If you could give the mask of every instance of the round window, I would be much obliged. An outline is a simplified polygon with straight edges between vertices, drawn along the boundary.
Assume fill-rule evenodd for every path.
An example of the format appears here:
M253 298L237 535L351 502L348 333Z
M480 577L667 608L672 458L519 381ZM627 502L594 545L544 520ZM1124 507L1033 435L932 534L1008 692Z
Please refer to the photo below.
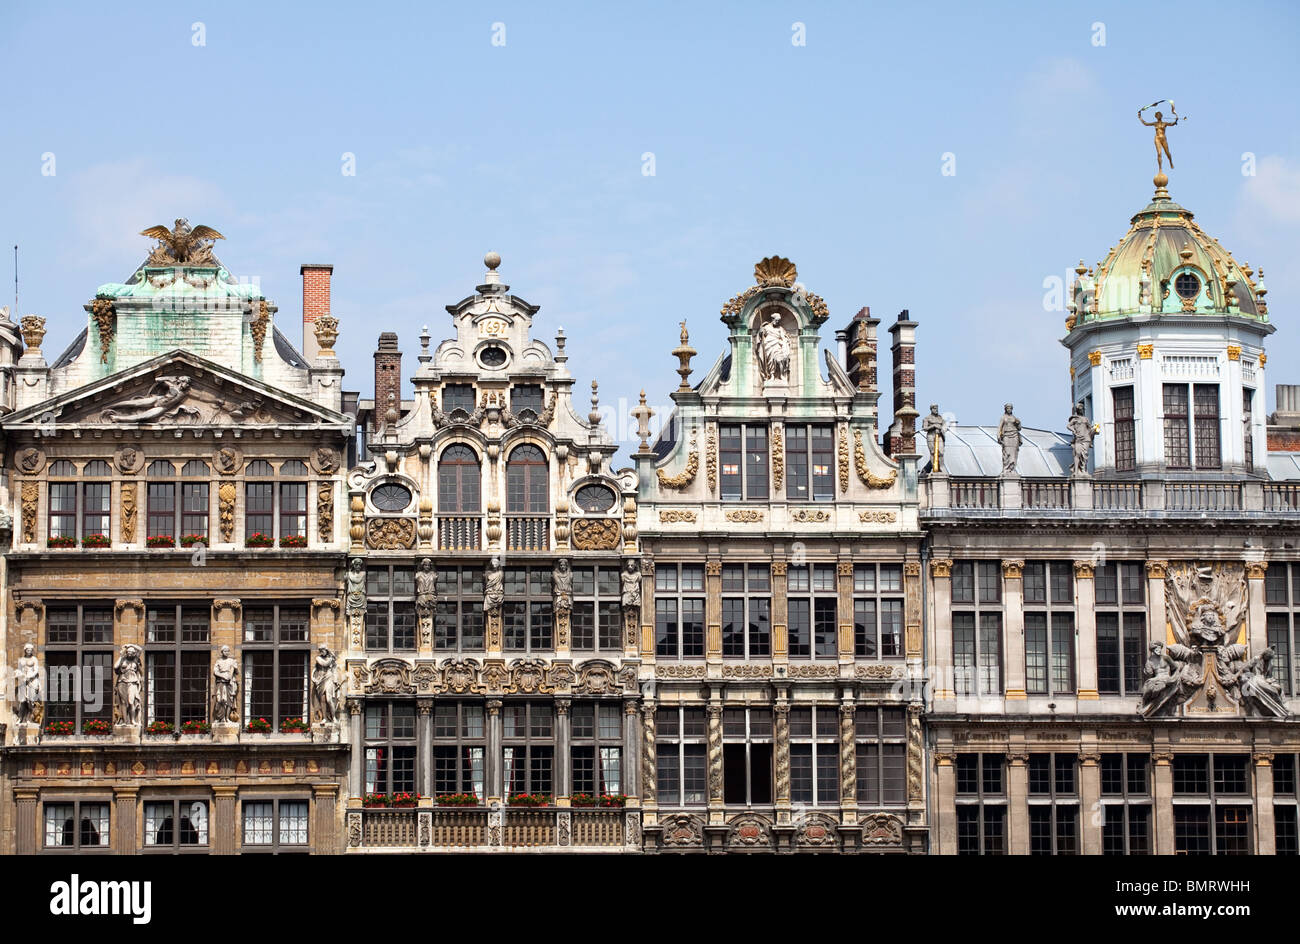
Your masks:
M403 486L389 483L378 486L371 493L371 500L375 507L382 511L394 512L404 510L409 504L411 500L411 492Z
M586 485L579 489L575 495L576 503L585 513L598 513L610 511L615 502L615 497L612 491L602 486L596 485Z
M1175 278L1175 290L1181 298L1190 300L1197 298L1200 293L1201 285L1200 279L1195 275L1189 272L1182 272Z
M479 356L480 363L484 366L490 368L498 368L505 365L508 359L507 355L504 349L496 346L488 346L481 350Z

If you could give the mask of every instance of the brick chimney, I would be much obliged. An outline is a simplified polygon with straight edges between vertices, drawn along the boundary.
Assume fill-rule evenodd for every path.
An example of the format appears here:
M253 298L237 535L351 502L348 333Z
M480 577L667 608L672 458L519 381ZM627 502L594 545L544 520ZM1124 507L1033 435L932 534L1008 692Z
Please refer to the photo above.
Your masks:
M398 335L393 332L384 332L379 336L377 349L374 355L374 393L375 399L373 427L377 430L384 428L388 423L388 414L390 409L396 410L399 418L401 414L401 353L398 346Z
M314 331L314 324L318 317L330 314L331 301L330 296L333 264L302 264L300 268L303 301L302 308L303 332L302 351L309 363L314 363L318 356L319 350Z
M893 395L894 421L889 430L886 442L886 451L893 459L905 455L915 455L915 424L918 414L915 404L915 336L916 323L909 318L909 310L901 311L895 323L889 330L893 338L891 351L893 366Z
M872 318L869 307L864 306L856 314L846 330L847 338L847 348L845 366L850 379L858 390L875 392L877 383L877 337L876 328L879 323L879 319ZM865 361L853 353L858 349L859 343L864 344L866 353Z

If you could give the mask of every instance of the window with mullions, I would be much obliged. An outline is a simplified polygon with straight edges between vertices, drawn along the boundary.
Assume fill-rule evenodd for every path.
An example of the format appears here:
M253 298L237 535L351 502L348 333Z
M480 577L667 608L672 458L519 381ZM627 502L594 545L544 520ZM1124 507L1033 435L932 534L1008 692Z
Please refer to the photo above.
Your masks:
M902 566L898 564L856 564L853 574L854 610L854 647L856 656L866 658L902 658L904 654L902 641L903 587Z
M724 803L736 805L770 805L773 801L773 770L772 711L768 708L725 708L723 712L723 773Z
M1245 855L1251 853L1250 795L1249 755L1213 754L1179 754L1173 759L1173 794L1178 801L1174 806L1175 854L1196 855Z
M114 616L112 605L75 604L63 606L48 606L46 613L46 647L45 721L72 722L77 732L87 720L111 721L114 653Z
M486 742L484 705L482 700L449 700L437 699L434 705L433 734L433 794L470 793L480 798L485 796L484 778Z
M1006 790L1005 757L1000 754L957 754L955 761L958 855L1006 855Z
M1112 387L1112 397L1114 421L1114 464L1116 471L1133 471L1136 466L1135 414L1134 405L1134 391L1132 386Z
M461 383L448 383L443 386L441 392L440 407L443 412L448 414L458 409L472 414L475 409L475 390L473 384Z
M660 808L682 805L703 805L707 800L707 719L705 708L670 707L657 709L655 716L657 792Z
M507 513L546 513L549 509L548 465L545 455L540 448L529 444L517 446L511 453L507 463Z
M285 460L280 467L278 479L272 465L263 459L248 463L246 474L249 480L245 484L245 525L246 537L261 533L269 538L306 537L307 503L307 465L300 460Z
M571 711L571 748L572 792L593 795L622 793L622 706L617 702L574 701Z
M1175 384L1165 383L1163 388L1165 459L1170 468L1221 469L1219 402L1219 388L1217 384Z
M817 564L810 566L789 566L787 581L789 654L791 658L808 657L834 658L838 655L837 634L838 591L836 581L836 567L832 564Z
M296 718L309 719L307 682L311 657L309 638L310 615L308 605L246 605L244 609L243 670L244 718L248 720L266 718L276 731L285 719Z
M1143 682L1142 672L1145 656L1146 616L1143 566L1139 561L1101 564L1094 569L1096 645L1099 694L1135 695L1140 693Z
M279 472L281 479L279 486L279 528L278 537L307 537L307 482L305 481L308 471L306 464L298 460L286 460L281 465ZM291 478L301 477L303 481L284 481Z
M1287 696L1294 695L1297 690L1296 645L1297 631L1300 627L1300 565L1273 561L1265 572L1265 592L1266 622L1268 645L1276 652L1272 665L1272 675Z
M573 567L573 609L571 615L572 649L582 651L621 651L621 596L619 571L616 565L595 567Z
M414 793L416 789L416 718L415 705L410 701L369 702L365 708L365 793L372 794Z
M1077 754L1062 754L1034 753L1029 755L1028 772L1028 801L1030 852L1035 855L1077 855L1079 851L1079 799L1077 767Z
M209 843L209 806L207 800L191 799L175 799L143 803L143 829L145 852L157 852L202 851Z
M484 649L484 573L481 567L441 567L437 573L437 604L434 631L434 647L440 651L480 651Z
M86 463L79 476L73 463L60 459L50 465L48 536L52 538L84 538L90 536L109 536L111 475L111 470L107 463L100 460L93 460ZM53 481L65 477L70 481Z
M1150 780L1150 759L1148 755L1133 753L1107 753L1101 755L1100 765L1103 855L1152 855L1152 814Z
M503 648L508 651L530 652L547 651L554 649L551 576L550 567L506 567L503 576L505 599L502 608Z
M541 414L544 409L544 391L541 384L516 384L511 388L510 397L510 406L513 413L518 414L525 410L530 410L537 414Z
M1253 449L1253 443L1254 391L1248 388L1243 388L1243 417L1245 421L1243 425L1243 442L1246 472L1253 472L1255 467Z
M1030 694L1072 694L1075 689L1074 666L1074 592L1072 563L1068 561L1030 561L1025 564L1023 572L1024 629L1026 669L1026 691Z
M673 564L657 563L655 569L656 656L660 658L703 658L705 654L705 581L703 564Z
M372 564L367 567L367 605L365 621L367 651L407 651L416 649L416 623L414 575L413 568L396 565Z
M828 425L793 425L786 427L786 498L790 501L832 501L834 497L834 428Z
M535 701L506 703L502 710L504 724L502 753L504 783L508 795L525 794L553 795L554 777L554 734L553 705L548 702Z
M438 461L439 514L478 514L481 510L481 471L477 455L469 446L455 443L443 451Z
M110 847L109 802L69 800L65 802L47 802L43 804L44 848L48 851L66 851L70 852L93 851Z
M771 577L769 564L727 564L722 567L721 584L722 652L724 657L737 658L769 657L771 653Z
M855 726L858 802L870 806L904 806L906 801L906 709L887 707L858 707L855 711Z
M1277 855L1300 856L1300 826L1297 807L1297 755L1292 753L1276 754L1272 763L1273 777L1275 836L1275 851Z
M795 803L817 805L833 805L839 802L839 709L834 706L796 706L789 709L791 800Z
M206 542L208 534L209 486L207 479L210 473L208 465L200 460L190 460L183 465L179 482L175 478L175 468L172 462L160 460L150 464L146 472L150 479L147 483L147 536L169 537L176 541L187 535L195 535Z
M274 854L283 852L300 853L308 851L308 834L309 802L305 799L291 799L270 798L266 799L246 799L242 801L242 842L245 852L269 853Z
M208 681L211 670L211 648L209 643L210 607L189 607L176 604L152 604L146 608L147 641L144 647L146 659L146 676L147 724L156 721L170 722L177 730L185 721L202 721L208 718Z
M1002 610L1001 599L1002 582L1000 561L957 561L952 566L952 620L955 690L958 695L996 695L1002 693L1001 664Z
M719 429L720 493L722 501L765 500L769 497L768 472L768 431L766 426L752 425L721 425Z

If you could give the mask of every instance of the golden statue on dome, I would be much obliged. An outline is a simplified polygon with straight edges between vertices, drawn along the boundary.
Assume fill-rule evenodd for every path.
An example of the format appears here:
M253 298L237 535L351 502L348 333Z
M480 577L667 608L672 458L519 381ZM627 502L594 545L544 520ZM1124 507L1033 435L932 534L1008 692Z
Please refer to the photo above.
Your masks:
M1163 174L1163 158L1169 159L1171 170L1174 166L1166 135L1166 128L1177 125L1179 120L1173 100L1168 100L1173 121L1165 121L1161 111L1155 112L1155 122L1147 122L1143 117L1144 112L1149 109L1161 104L1167 100L1161 100L1140 108L1138 113L1139 119L1143 125L1155 128L1154 141L1158 164L1158 173Z

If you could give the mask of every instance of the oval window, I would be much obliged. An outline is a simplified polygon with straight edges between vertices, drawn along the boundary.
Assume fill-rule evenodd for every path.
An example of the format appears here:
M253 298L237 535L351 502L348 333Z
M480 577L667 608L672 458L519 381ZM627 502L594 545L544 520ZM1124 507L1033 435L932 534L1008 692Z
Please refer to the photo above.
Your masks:
M479 356L480 363L484 366L490 368L498 368L505 365L508 358L504 349L496 346L489 346L482 349Z
M615 502L615 496L610 489L597 485L586 485L579 489L575 496L576 503L585 513L597 513L606 512L612 508Z
M389 483L378 486L371 493L371 501L378 510L391 512L400 511L406 508L411 500L411 492L403 486Z
M1181 298L1189 300L1197 298L1200 293L1201 285L1200 279L1195 275L1189 272L1182 272L1175 278L1175 290Z

